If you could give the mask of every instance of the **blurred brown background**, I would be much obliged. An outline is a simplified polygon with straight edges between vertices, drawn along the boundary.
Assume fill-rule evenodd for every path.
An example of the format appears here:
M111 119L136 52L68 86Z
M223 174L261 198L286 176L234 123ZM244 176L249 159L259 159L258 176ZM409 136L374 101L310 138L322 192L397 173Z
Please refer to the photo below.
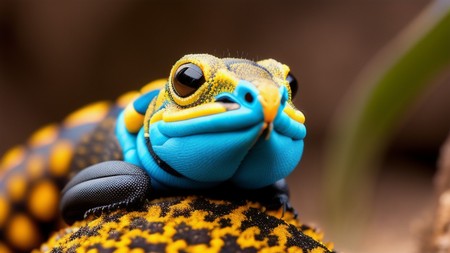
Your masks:
M0 154L13 145L24 142L33 131L44 124L59 121L70 112L87 103L104 99L113 99L126 91L138 88L150 80L166 76L174 62L185 53L209 53L219 56L241 57L256 60L270 57L288 64L300 82L300 90L295 104L306 114L308 132L305 154L299 168L290 178L294 205L299 210L301 219L318 224L326 231L326 224L322 224L320 214L333 210L322 210L318 204L323 149L329 124L341 99L358 74L374 55L408 24L431 1L423 0L400 0L396 1L354 0L328 2L320 1L108 1L58 1L54 0L34 1L2 1L0 8ZM414 221L425 212L431 195L431 181L439 148L450 128L450 72L437 78L435 87L426 94L405 119L387 153L374 204L374 213L363 237L363 252L408 252L414 248ZM351 247L337 243L337 247L344 250ZM333 239L333 235L327 234L328 239Z

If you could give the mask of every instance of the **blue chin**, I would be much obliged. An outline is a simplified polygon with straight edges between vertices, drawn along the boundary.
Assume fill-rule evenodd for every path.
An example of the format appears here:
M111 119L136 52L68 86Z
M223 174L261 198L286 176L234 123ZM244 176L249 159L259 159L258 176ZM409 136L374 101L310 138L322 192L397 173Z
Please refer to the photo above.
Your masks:
M137 149L139 158L142 165L153 178L164 185L182 188L206 188L214 186L226 181L231 181L240 187L252 189L260 188L272 184L290 174L300 160L303 149L303 139L306 133L304 125L291 119L280 110L279 115L273 123L273 129L269 136L261 135L264 123L261 116L250 113L243 117L238 115L246 112L239 112L242 108L235 111L226 112L221 115L208 116L177 122L169 122L159 121L152 124L150 128L151 150L156 154L157 158L164 162L180 175L177 176L161 168L160 163L151 156L149 148L145 140L143 130L137 135Z
M153 178L165 185L186 188L202 188L214 186L228 180L233 177L250 149L254 144L262 128L262 123L249 128L230 132L208 133L178 137L169 137L163 134L161 129L165 123L161 123L152 124L150 134L153 152L162 160L182 176L177 176L167 172L159 166L155 159L150 156L147 145L143 139L143 130L138 134L138 152L143 166L151 176Z

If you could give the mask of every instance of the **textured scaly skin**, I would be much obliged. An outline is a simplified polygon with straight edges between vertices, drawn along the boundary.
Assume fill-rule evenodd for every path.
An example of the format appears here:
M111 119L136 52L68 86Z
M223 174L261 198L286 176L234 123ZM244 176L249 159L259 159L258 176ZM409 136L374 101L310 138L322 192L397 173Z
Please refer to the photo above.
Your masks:
M80 222L55 234L47 243L43 244L39 252L96 252L100 253L113 252L240 252L299 252L322 253L331 252L332 244L322 244L322 234L311 228L298 222L291 213L287 213L281 218L281 210L275 211L267 211L264 207L257 203L244 200L238 201L230 201L218 200L196 196L170 197L147 202L141 209L126 212L122 210L103 215L98 218L91 217L87 220Z

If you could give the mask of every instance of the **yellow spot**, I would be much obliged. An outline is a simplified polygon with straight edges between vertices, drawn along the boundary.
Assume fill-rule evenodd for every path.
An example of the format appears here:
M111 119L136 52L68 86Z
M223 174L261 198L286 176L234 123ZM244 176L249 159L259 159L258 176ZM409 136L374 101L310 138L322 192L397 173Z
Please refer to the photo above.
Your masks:
M137 112L134 108L132 103L130 103L126 108L124 112L124 122L127 129L130 133L137 133L143 125L144 121L144 115L141 114Z
M280 246L281 245L285 245L287 242L287 237L286 226L284 225L278 225L277 227L273 229L273 234L278 237Z
M264 244L265 242L264 241L260 241L255 239L255 235L261 234L259 228L255 227L251 227L249 228L248 228L240 234L237 240L237 242L242 248L253 247L260 248L265 245Z
M73 153L73 148L71 143L67 140L62 140L55 144L55 145L52 149L50 156L50 171L54 176L59 177L66 175L68 173L71 160Z
M94 123L98 122L104 118L108 112L110 104L111 103L103 101L104 102L99 102L91 104L76 111L68 116L64 121L64 125L68 127L73 127L85 124Z
M226 108L222 105L217 103L208 103L206 104L200 105L196 107L186 109L178 111L172 112L174 111L166 111L163 115L163 120L167 122L173 122L191 119L194 118L216 114L226 112Z
M200 245L193 245L188 247L188 250L191 252L219 252L217 251L208 250L210 249L207 245L203 244L198 244Z
M158 90L162 88L167 83L167 79L158 79L156 80L151 82L147 84L143 87L142 86L141 91L143 94L153 90Z
M25 156L25 148L22 146L17 146L15 147L10 149L3 157L0 163L0 171L7 170L5 169L10 168L19 165L23 160Z
M326 251L322 248L315 248L311 250L310 253L323 253Z
M4 225L6 220L8 216L10 207L6 199L2 196L0 196L0 228ZM0 249L0 253L1 253L1 251ZM1 246L0 248L1 249Z
M39 177L43 174L45 163L45 161L43 157L36 155L32 155L28 160L26 168L28 175L30 179L35 179Z
M30 146L34 147L38 147L42 146L47 145L55 141L58 135L58 128L56 124L52 124L44 127L35 132L30 138L29 141Z
M119 248L114 251L114 253L129 253L129 249L127 247L123 247L123 246Z
M49 181L42 181L35 186L31 191L28 201L28 207L32 214L37 218L42 221L49 221L56 216L59 196L59 190L54 184Z
M132 253L144 253L146 252L142 249L136 248L134 249L133 249L129 252Z
M185 249L187 246L187 245L186 241L182 240L178 240L176 241L171 243L167 245L166 250L166 252L171 253L179 252L181 249Z
M7 236L12 245L13 245L19 249L24 251L28 251L37 245L40 240L40 238L36 224L25 215L23 214L18 214L12 218L6 231Z
M290 105L286 105L285 109L284 107L284 112L290 117L294 120L303 124L304 124L305 120L305 118L304 114L300 111L296 110L292 107Z
M127 105L133 101L138 97L139 97L140 93L137 91L131 91L122 95L118 98L116 102L118 106L122 107L126 107Z
M290 253L303 253L303 250L302 249L295 246L291 247L290 247L287 252Z
M7 188L8 196L14 201L19 201L23 199L26 189L26 184L27 184L24 176L20 174L13 174L7 181Z
M4 244L0 242L0 253L12 253L10 249Z
M215 237L213 234L213 237L210 242L211 247L217 251L223 247L224 243L224 241L219 237L213 238ZM219 229L214 230L217 231L219 231Z

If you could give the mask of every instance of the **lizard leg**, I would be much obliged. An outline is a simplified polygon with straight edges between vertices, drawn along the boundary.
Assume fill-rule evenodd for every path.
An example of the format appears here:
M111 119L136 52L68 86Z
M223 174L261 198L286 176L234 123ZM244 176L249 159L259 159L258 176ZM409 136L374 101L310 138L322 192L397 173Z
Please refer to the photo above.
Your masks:
M69 182L62 191L62 195L60 207L64 220L69 224L82 219L87 215L91 213L114 210L120 207L127 207L138 204L143 202L149 194L151 189L150 178L145 171L138 167L129 163L121 161L108 161L93 165L84 169L73 178Z
M294 213L295 217L297 217L297 212L292 206L289 201L289 195L290 195L288 186L285 180L281 179L273 184L256 191L259 191L256 198L259 202L266 206L268 209L275 210L283 207L283 216L285 211L289 211Z

